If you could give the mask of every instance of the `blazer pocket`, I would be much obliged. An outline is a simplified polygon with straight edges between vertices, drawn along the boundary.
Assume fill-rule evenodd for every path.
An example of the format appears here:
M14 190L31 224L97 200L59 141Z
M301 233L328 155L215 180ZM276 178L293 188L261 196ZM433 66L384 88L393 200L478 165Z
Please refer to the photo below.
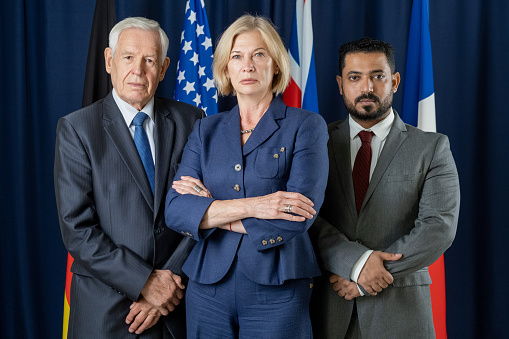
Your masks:
M278 178L282 177L285 171L285 152L282 152L280 148L259 148L257 152L255 164L255 172L258 178Z
M406 287L410 286L429 285L433 282L432 281L428 271L427 266L413 273L394 279L394 282L392 284L393 287Z
M392 174L394 175L389 174L387 178L387 182L396 182L413 181L417 180L421 177L422 173L420 172L418 173L414 173Z

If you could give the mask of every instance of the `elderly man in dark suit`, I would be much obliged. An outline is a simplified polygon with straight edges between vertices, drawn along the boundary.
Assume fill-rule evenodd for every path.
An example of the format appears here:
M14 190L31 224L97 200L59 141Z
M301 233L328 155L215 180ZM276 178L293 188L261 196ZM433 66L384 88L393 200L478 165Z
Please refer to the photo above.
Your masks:
M185 338L185 314L181 302L184 287L181 276L181 268L192 246L180 235L166 228L164 217L164 197L171 184L185 144L196 120L204 116L203 111L184 103L153 97L170 63L167 56L168 38L157 22L143 18L128 18L118 23L110 32L109 47L105 51L106 71L110 73L114 90L106 98L60 119L57 130L54 176L61 231L65 247L74 258L68 338L125 338L141 334L142 338Z
M311 310L315 338L435 338L429 286L431 282L427 267L440 257L451 244L455 236L459 210L459 184L457 170L445 135L424 132L414 127L404 124L392 107L392 99L400 81L399 73L395 72L394 51L390 44L367 38L344 44L340 49L340 75L336 78L350 117L346 121L329 124L329 178L324 202L319 216L310 230L323 273L322 281L315 282Z

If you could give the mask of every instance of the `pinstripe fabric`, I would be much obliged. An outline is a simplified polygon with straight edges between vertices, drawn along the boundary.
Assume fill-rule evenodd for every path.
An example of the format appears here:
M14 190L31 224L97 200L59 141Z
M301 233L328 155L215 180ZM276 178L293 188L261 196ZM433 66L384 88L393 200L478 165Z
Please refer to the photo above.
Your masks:
M186 142L196 120L204 116L202 111L190 105L166 99L154 98L155 190L153 194L134 141L119 109L110 93L106 98L60 119L57 128L55 167L55 186L63 241L68 251L75 259L71 269L73 273L68 338L94 337L98 339L130 337L125 319L132 301L137 300L151 272L156 269L170 270L178 275L193 243L167 228L164 219L164 197L172 182ZM185 338L185 321L184 302L169 315L161 318L175 338ZM162 324L155 329L145 332L143 338L162 338Z
M149 116L143 112L139 112L135 117L132 122L135 127L134 140L136 147L141 159L151 188L153 194L154 192L155 169L152 157L151 152L149 141L146 133L143 127L144 122Z
M361 140L362 144L356 156L356 157L352 174L355 193L355 197L357 212L359 214L365 195L369 185L369 179L371 160L372 157L371 140L374 134L373 132L364 131L360 131L358 134Z

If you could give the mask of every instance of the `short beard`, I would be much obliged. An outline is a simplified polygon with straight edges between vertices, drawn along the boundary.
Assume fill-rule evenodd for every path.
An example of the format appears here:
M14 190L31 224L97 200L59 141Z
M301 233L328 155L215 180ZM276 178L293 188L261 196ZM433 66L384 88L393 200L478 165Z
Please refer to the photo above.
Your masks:
M353 104L347 101L345 97L343 97L345 106L350 115L356 120L363 121L371 121L378 120L384 116L388 112L392 105L393 95L391 92L380 105L378 109L370 113L371 106L366 106L365 109L366 113L361 112L356 110L355 106L360 100L365 99L370 99L380 103L380 98L372 93L368 93L360 96L355 99Z

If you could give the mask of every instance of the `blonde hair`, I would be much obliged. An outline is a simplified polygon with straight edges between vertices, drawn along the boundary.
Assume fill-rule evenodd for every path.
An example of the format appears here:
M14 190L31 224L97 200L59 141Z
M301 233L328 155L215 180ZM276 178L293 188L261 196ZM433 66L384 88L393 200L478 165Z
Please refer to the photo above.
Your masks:
M220 95L228 95L233 92L235 93L227 72L231 49L233 48L234 41L237 36L245 32L256 31L260 32L263 39L267 46L269 54L279 69L279 73L274 75L272 83L272 92L277 95L283 93L289 83L291 77L290 60L286 49L282 41L273 24L267 19L263 17L247 14L240 17L225 30L218 41L214 54L213 65L213 74L217 90Z

